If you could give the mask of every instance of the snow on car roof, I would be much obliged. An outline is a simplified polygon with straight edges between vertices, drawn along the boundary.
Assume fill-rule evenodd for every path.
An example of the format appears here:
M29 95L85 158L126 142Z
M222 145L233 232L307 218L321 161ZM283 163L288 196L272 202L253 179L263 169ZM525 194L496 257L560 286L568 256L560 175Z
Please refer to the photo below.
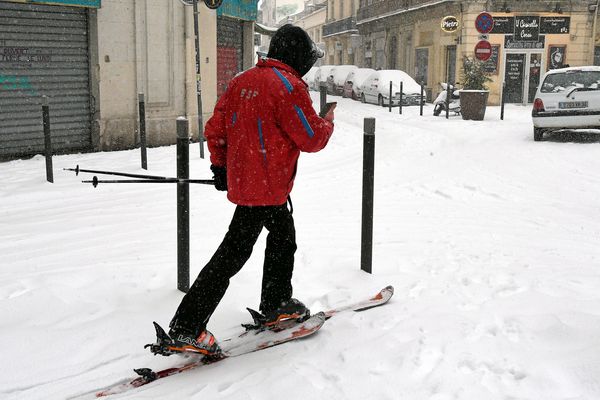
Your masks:
M592 71L600 72L600 66L581 66L577 67L569 67L557 69L554 69L547 72L547 74L553 74L569 72L576 71L585 71L594 72Z
M353 65L338 65L330 70L329 75L333 75L333 81L338 85L343 85L349 73L359 68Z
M375 72L379 74L380 81L387 82L392 81L393 85L398 85L401 80L403 83L403 92L411 91L420 92L420 85L409 75L405 72L400 70L381 70Z
M376 70L369 68L358 68L351 73L353 73L352 82L354 86L358 87Z

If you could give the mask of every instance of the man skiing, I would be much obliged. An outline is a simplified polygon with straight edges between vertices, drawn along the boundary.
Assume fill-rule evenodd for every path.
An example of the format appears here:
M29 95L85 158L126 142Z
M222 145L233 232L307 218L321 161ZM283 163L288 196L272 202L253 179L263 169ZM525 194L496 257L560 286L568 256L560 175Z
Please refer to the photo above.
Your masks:
M180 304L170 324L169 340L165 354L176 352L193 352L211 356L220 352L216 339L205 327L226 291L230 280L245 264L263 227L268 230L263 271L260 310L267 325L289 318L301 318L310 314L303 303L293 298L291 283L296 246L294 220L287 206L295 175L300 152L317 152L325 147L333 131L333 109L322 118L315 113L306 85L301 78L323 54L301 28L287 24L278 29L271 41L267 58L261 58L255 67L235 77L217 103L213 115L206 124L205 131L217 190L228 191L227 198L237 206L227 233L214 255L201 272Z

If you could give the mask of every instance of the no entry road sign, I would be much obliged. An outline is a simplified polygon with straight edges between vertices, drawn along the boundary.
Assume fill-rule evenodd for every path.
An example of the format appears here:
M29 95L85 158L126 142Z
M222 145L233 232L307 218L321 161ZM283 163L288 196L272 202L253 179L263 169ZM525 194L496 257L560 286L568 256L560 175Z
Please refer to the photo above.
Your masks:
M482 61L486 61L491 57L492 53L492 47L489 41L485 40L481 40L476 44L475 49L475 56L478 60Z

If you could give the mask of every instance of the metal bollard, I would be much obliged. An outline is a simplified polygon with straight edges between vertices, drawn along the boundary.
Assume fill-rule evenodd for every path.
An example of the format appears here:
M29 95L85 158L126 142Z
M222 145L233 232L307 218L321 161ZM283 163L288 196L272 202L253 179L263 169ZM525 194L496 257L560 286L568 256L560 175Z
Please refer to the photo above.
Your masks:
M322 82L319 87L320 95L320 114L322 114L325 108L327 101L327 87Z
M145 116L145 99L143 93L138 93L139 111L139 116L140 138L141 160L141 167L147 171L147 152L146 148L147 148Z
M402 104L403 98L403 82L400 82L400 93L399 110L399 114L402 114L403 112L403 108Z
M392 81L390 81L389 88L389 112L392 112L392 107L393 95L392 90L393 92L393 86Z
M450 101L452 93L450 83L447 83L447 89L446 108L446 119L450 118L449 117L449 111Z
M423 112L424 98L423 99L424 91L424 85L422 81L421 83L420 88L421 90L420 95L420 116L423 116Z
M361 269L368 273L372 273L372 257L373 235L373 216L374 194L374 168L375 146L375 118L364 118L363 170L362 210L361 256Z
M177 182L177 288L181 291L185 293L189 290L189 266L190 262L189 227L189 183ZM177 118L177 179L189 179L189 125L188 120L184 117Z
M501 101L501 110L500 119L503 120L504 120L505 99L505 88L506 84L504 81L502 86Z
M43 125L45 148L45 153L46 173L47 181L53 184L53 170L52 155L51 132L50 127L49 106L48 97L43 95L42 100L42 113Z

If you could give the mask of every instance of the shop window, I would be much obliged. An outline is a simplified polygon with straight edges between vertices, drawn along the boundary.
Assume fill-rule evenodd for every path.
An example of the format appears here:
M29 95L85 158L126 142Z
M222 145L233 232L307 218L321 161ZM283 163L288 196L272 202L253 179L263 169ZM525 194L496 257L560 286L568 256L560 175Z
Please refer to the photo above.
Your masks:
M398 42L396 36L393 36L390 41L389 55L388 66L389 69L396 69L397 67Z
M454 84L456 81L456 65L457 47L454 45L450 46L447 46L446 56L447 74L447 80L450 84Z
M423 82L426 86L428 83L428 67L429 49L425 48L419 48L415 50L415 80L418 82Z
M595 46L594 49L594 61L593 65L596 66L600 66L600 46Z

